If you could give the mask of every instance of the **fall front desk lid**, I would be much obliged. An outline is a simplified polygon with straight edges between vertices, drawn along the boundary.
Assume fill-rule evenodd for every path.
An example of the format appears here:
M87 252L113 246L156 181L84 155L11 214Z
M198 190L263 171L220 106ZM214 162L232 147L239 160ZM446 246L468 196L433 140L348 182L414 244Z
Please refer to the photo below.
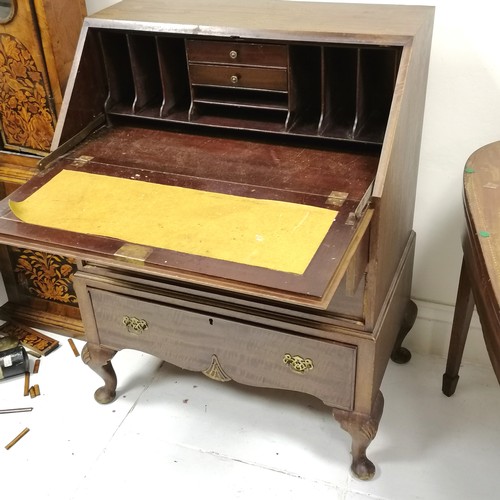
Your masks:
M295 178L295 189L280 189L279 184L269 187L271 180L252 178L254 163L245 164L246 154L238 164L238 174L247 169L248 182L231 179L233 167L221 178L202 178L198 173L207 169L211 158L220 157L217 147L205 149L203 154L184 147L183 163L172 164L172 171L138 168L125 162L137 162L136 157L109 152L110 138L122 132L113 130L103 136L108 147L101 149L99 139L93 138L68 155L56 159L45 169L0 203L0 242L50 252L99 264L123 268L139 268L156 275L322 308L326 308L343 276L356 247L369 224L370 210L361 219L351 220L358 206L361 193L369 189L370 177L364 171L355 195L344 200L339 208L328 201L329 187L315 181L319 190L300 189L301 176ZM275 164L269 175L280 175ZM273 147L273 153L288 154L289 148L284 152ZM93 160L81 163L82 155ZM304 155L290 155L304 161ZM290 161L280 163L290 169ZM186 149L191 155L186 163ZM304 173L304 183L311 182ZM140 150L151 151L142 144ZM176 137L169 137L175 144ZM355 184L347 178L346 183Z

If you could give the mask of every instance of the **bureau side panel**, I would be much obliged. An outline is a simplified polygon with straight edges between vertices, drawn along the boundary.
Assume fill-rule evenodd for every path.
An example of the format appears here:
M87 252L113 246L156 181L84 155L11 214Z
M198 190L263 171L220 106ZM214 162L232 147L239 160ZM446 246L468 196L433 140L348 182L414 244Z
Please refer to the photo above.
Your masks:
M368 277L369 296L367 323L373 328L409 239L413 224L416 187L420 150L432 27L431 15L418 34L404 49L401 64L401 68L392 109L373 193L375 213L372 229L370 255L370 265Z

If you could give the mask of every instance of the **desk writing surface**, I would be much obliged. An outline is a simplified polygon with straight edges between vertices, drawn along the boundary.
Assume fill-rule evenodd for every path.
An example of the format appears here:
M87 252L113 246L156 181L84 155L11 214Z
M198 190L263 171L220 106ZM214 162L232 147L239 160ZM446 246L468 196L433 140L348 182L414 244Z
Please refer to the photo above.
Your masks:
M212 131L209 136L191 131L162 130L126 125L117 127L101 129L67 157L76 160L81 156L92 157L92 162L115 167L124 167L150 171L163 171L178 177L174 182L178 185L210 191L223 189L225 193L249 196L261 195L269 198L321 206L333 190L347 193L347 199L357 201L362 198L376 174L380 152L378 146L352 148L345 144L333 148L323 142L303 144L297 137L292 141L271 141L259 135L241 137L237 135Z
M185 279L190 281L321 308L325 308L339 283L362 236L367 229L372 214L366 211L359 219L352 217L365 193L369 191L376 172L378 158L376 150L356 153L340 147L337 151L286 143L277 145L263 141L213 136L205 141L205 148L196 147L201 138L195 134L176 134L170 131L128 127L112 127L99 130L65 156L60 156L45 169L11 195L11 199L0 201L0 241L104 264L132 267L141 265L162 276ZM172 186L260 200L269 200L318 208L326 211L331 218L323 227L327 226L325 235L318 237L309 254L310 261L305 270L275 269L250 263L230 261L187 252L144 246L145 256L142 262L123 261L123 248L128 242L119 238L48 227L20 221L10 209L8 202L22 202L46 185L65 169L108 177L142 180L148 183ZM345 191L347 195L341 206L332 205L329 200L331 191ZM236 154L241 143L244 154Z
M24 201L10 203L11 210L22 221L43 226L81 233L111 237L134 243L297 274L303 274L335 219L338 211L287 202L250 198L166 185L70 170L63 170Z

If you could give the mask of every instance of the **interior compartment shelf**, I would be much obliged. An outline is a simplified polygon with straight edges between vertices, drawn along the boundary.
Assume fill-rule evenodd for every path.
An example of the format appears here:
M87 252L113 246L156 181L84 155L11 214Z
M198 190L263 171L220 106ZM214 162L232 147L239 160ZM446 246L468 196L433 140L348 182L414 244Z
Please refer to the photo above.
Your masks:
M190 81L187 50L195 41L178 37L120 32L102 29L99 33L103 63L106 70L108 93L105 108L107 114L221 127L234 126L256 130L325 138L352 142L381 143L385 132L398 72L401 53L401 47L358 46L350 44L277 46L281 58L288 53L287 84L278 90L272 86L253 89L216 85L206 85ZM231 41L231 48L239 43L255 51L254 45ZM216 73L219 67L207 65L210 71Z
M285 129L287 113L287 109L259 108L230 106L198 102L192 108L189 115L190 121L197 124L207 125L228 128L244 129L267 132L277 132L286 133Z
M222 89L218 87L200 86L193 86L193 103L218 104L228 106L257 109L264 109L288 111L288 100L287 93L283 92L250 90L242 89Z

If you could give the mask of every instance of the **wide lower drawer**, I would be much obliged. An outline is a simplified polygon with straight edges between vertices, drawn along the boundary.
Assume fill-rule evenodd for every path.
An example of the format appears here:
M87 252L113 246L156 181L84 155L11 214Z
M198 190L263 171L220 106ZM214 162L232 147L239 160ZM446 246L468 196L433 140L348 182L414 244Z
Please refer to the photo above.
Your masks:
M314 339L220 317L149 301L104 290L89 288L100 344L115 349L130 348L150 353L182 368L201 372L214 379L221 381L233 380L249 385L298 391L316 396L329 406L351 410L353 405L356 361L356 348L352 346Z
M210 63L247 65L256 66L279 67L286 68L288 63L288 51L286 45L270 44L262 44L238 42L226 42L199 40L188 40L186 43L188 61Z
M189 64L189 72L192 85L208 85L254 89L276 91L287 91L288 86L287 73L287 69L260 68L237 66L211 65L198 64Z

